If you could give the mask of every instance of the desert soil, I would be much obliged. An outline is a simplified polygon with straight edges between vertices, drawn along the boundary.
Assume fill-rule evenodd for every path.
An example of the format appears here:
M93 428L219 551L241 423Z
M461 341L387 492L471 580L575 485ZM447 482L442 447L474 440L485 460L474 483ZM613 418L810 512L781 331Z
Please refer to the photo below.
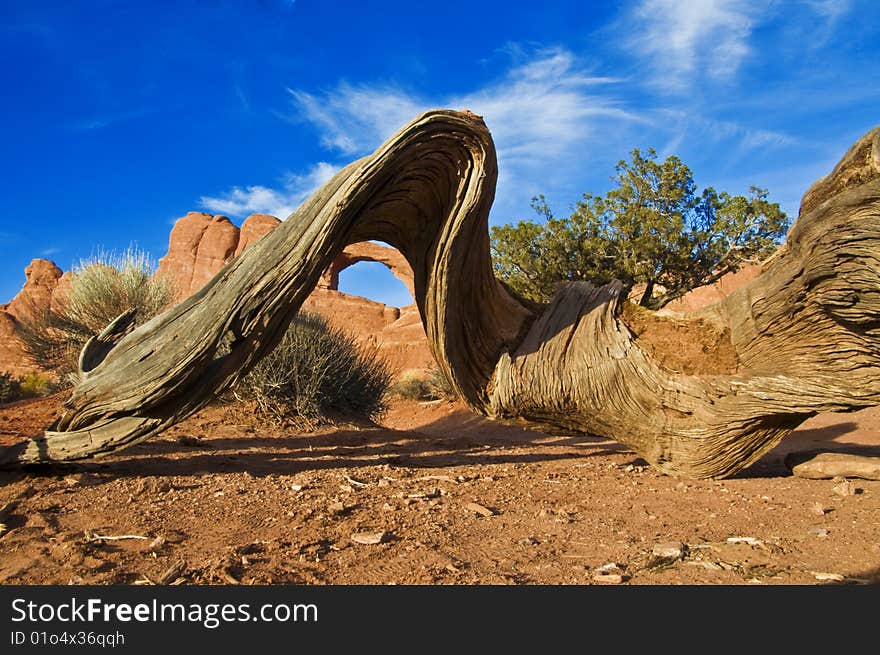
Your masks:
M803 480L790 474L782 462L786 452L828 448L880 456L880 409L813 418L762 460L734 478L719 481L678 479L660 474L618 442L550 435L487 422L455 403L424 403L396 400L379 425L341 425L305 433L264 424L240 406L216 403L152 440L114 456L79 464L0 472L0 508L11 502L0 541L0 583L9 584L341 584L855 584L880 580L880 481ZM50 422L62 399L58 396L0 406L0 443L10 443L38 432Z

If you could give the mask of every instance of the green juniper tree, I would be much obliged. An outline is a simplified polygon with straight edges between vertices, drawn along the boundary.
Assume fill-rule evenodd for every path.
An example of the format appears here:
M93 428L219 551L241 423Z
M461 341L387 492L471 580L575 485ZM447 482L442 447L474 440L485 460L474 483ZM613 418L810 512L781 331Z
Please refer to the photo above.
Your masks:
M692 171L677 157L671 156L659 163L653 148L644 153L635 148L629 161L620 161L616 167L615 187L603 196L585 194L569 218L555 218L542 195L533 198L532 206L543 219L543 223L527 221L492 228L492 253L496 273L518 293L539 303L549 301L561 281L587 280L600 284L618 278L628 287L644 285L639 304L656 310L695 287L709 284L746 263L758 262L771 254L791 223L778 204L769 202L767 190L752 186L748 197L719 192L709 186L698 194Z

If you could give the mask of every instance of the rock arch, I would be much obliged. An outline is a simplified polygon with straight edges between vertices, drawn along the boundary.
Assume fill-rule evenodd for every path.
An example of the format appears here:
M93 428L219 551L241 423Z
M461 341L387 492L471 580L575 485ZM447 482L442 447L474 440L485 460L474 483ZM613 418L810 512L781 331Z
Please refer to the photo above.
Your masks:
M342 252L333 260L321 277L318 286L338 291L339 276L342 271L360 262L375 262L380 263L387 267L395 277L405 285L411 296L415 299L415 289L412 269L402 254L394 248L370 242L363 242L346 246Z

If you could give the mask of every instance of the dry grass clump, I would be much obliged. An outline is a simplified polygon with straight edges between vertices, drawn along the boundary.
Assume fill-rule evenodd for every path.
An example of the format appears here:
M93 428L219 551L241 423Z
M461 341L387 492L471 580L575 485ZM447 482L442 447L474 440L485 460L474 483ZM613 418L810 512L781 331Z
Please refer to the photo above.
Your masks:
M168 307L174 300L174 289L170 282L155 273L155 263L147 253L133 246L122 253L104 252L80 262L74 268L69 291L49 308L31 308L28 316L18 323L18 332L30 357L40 368L54 372L64 383L75 383L79 353L89 338L99 333L123 312L135 309L135 325L145 322Z
M349 334L330 325L325 318L317 314L301 312L293 321L277 347L259 362L235 388L237 397L253 401L259 413L276 423L288 422L311 428L328 421L331 416L337 415L375 419L386 409L385 395L392 378L387 362L374 352L364 350Z

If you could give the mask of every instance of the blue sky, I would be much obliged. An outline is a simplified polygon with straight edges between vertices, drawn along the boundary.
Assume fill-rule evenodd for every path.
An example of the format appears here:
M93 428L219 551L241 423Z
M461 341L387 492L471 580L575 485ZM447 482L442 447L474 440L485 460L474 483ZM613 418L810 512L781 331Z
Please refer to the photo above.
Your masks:
M828 171L854 139L880 123L880 3L875 0L636 0L618 3L565 2L541 3L447 1L436 3L253 0L48 2L6 0L0 4L0 68L3 79L0 247L0 303L10 300L24 282L23 268L35 257L50 258L65 270L98 250L123 250L133 241L157 259L165 254L171 223L190 210L224 213L238 223L251 212L266 212L283 218L340 166L372 150L416 113L431 107L468 108L484 116L499 149L500 178L490 222L498 224L532 217L529 198L544 192L557 214L567 212L583 193L607 191L615 163L635 147L655 147L661 155L677 154L694 170L697 183L740 194L756 183L793 215L806 186ZM342 278L344 289L395 304L408 302L401 286L374 267L357 267Z

